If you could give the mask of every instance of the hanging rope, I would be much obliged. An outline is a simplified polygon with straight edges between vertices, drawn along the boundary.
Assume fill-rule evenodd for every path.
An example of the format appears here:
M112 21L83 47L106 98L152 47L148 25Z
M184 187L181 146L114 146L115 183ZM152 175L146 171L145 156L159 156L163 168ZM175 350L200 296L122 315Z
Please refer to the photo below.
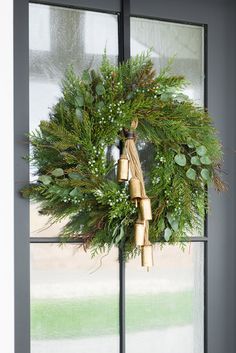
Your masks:
M141 199L140 203L142 203L142 200L146 200L150 201L147 196L145 188L144 178L143 174L140 160L136 145L136 136L135 131L137 128L138 124L138 120L137 119L132 121L131 128L130 132L129 130L124 132L126 140L125 139L124 151L123 153L128 157L129 161L129 166L131 173L131 175L139 180L141 189ZM141 213L139 209L139 216L137 221L140 222L141 220L144 224L145 229L144 234L144 245L149 245L151 244L149 240L149 220L147 219L143 219L143 218Z

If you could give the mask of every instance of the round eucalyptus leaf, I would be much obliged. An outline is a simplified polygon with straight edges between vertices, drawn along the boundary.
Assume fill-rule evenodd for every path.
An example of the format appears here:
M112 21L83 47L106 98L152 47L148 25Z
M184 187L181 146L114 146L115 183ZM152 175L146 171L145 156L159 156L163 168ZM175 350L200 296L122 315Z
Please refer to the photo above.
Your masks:
M164 239L167 241L169 241L170 237L171 237L172 231L168 226L166 229L165 227L164 235Z
M186 173L186 175L189 179L194 180L196 179L196 172L193 168L189 168Z
M73 197L76 197L81 195L78 189L79 188L74 187L76 188L72 189L72 191L70 191L69 195Z
M80 95L76 97L76 105L79 107L83 107L84 105L84 99L82 95Z
M104 106L105 105L103 101L99 101L97 104L97 108L100 109L102 109Z
M210 174L208 170L204 168L204 169L201 170L201 175L204 180L209 181L210 181Z
M131 92L127 95L126 99L127 97L127 101L128 100L132 99L134 95L133 92Z
M161 99L162 101L166 101L170 99L171 98L171 94L167 92L162 94L161 95Z
M177 154L174 159L176 163L180 166L185 166L186 164L186 158L184 154Z
M96 89L97 96L98 95L103 95L105 92L105 90L102 84L101 83L97 84Z
M207 150L205 146L202 145L196 148L196 153L200 156L204 156L206 154Z
M187 146L190 148L194 148L195 147L193 143L189 142L188 141Z
M199 157L198 156L195 156L191 157L191 164L194 165L201 165L201 162Z
M64 172L62 168L57 168L53 170L51 174L56 177L59 177L64 175Z
M40 181L45 185L49 185L52 181L52 180L51 176L46 175L43 175L39 176L38 180Z
M209 165L213 162L211 160L208 156L204 155L206 156L202 156L200 159L201 163L205 165Z

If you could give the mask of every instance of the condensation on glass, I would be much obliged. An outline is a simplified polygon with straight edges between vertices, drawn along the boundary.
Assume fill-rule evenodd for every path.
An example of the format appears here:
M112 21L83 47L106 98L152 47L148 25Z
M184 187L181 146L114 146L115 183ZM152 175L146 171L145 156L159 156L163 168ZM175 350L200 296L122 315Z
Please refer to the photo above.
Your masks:
M184 253L179 246L165 246L161 250L156 244L154 252L154 259L155 265L148 274L145 268L140 268L140 261L138 258L130 261L126 267L126 353L151 353L155 352L168 353L204 353L204 317L204 244L200 243L194 243L186 246Z
M29 9L29 36L30 88L30 132L37 128L40 121L48 119L50 109L56 102L60 94L60 83L68 67L72 65L78 75L85 69L94 68L98 68L101 62L105 50L109 59L113 64L117 63L118 53L118 24L116 15L51 6L35 4L30 4ZM54 237L58 235L64 223L58 223L48 228L48 217L38 215L38 205L32 203L30 209L30 230L31 236L50 237ZM31 166L31 181L33 177L34 170Z
M75 245L67 245L60 247L56 244L31 244L31 353L119 353L119 343L118 336L119 332L118 305L119 282L118 265L118 252L114 249L109 254L91 259L90 253L80 249Z

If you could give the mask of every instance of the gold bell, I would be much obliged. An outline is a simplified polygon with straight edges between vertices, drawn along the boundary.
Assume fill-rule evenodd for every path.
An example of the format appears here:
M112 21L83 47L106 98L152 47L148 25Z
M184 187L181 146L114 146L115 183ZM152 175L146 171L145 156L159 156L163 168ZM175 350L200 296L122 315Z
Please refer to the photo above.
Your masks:
M149 246L149 244L141 247L141 259L142 267L152 267L153 265L153 248L151 244Z
M152 220L152 216L151 203L150 199L146 197L141 199L139 204L141 217L142 220Z
M129 187L131 200L134 201L135 201L141 198L141 184L139 179L135 177L132 177L129 182Z
M118 161L118 165L117 176L118 182L123 182L128 180L129 170L129 161L126 155L121 155L120 159Z
M145 231L145 222L139 220L135 222L134 228L134 232L135 242L136 246L142 246L144 245Z

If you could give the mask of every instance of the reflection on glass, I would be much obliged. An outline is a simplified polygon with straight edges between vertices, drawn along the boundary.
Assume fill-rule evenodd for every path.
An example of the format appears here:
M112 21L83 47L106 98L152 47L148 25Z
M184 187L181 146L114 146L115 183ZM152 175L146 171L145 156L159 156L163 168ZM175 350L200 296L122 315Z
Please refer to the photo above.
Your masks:
M113 250L107 256L91 259L91 255L82 249L78 249L76 245L67 245L61 248L57 245L47 244L31 244L31 353L118 353L119 347L118 334L119 330L118 325L118 292L119 294L117 251Z
M195 243L187 246L184 253L178 246L166 246L161 250L156 247L154 252L155 266L148 274L145 269L140 268L140 259L131 260L127 265L126 278L126 307L127 353L151 353L155 352L168 353L203 353L203 327L204 305L203 284L204 280L203 275L203 252L204 245L199 243Z
M143 51L152 48L152 56L158 73L162 68L167 65L169 60L174 59L170 70L174 74L184 75L191 84L187 88L185 93L195 100L198 104L203 105L203 98L204 68L203 58L204 50L204 28L201 26L197 26L161 21L147 19L133 18L131 20L131 54L133 56Z
M48 118L49 108L53 106L60 95L60 83L68 66L72 64L77 74L81 73L84 69L93 68L99 68L105 48L109 60L115 64L117 62L118 50L117 16L103 13L79 10L36 4L30 4L29 9L29 23L30 75L30 131L36 129L40 121ZM47 228L47 217L38 215L37 205L31 205L30 214L30 222L31 236L57 236L63 223L54 225L52 228ZM33 170L31 167L31 180L33 177Z

